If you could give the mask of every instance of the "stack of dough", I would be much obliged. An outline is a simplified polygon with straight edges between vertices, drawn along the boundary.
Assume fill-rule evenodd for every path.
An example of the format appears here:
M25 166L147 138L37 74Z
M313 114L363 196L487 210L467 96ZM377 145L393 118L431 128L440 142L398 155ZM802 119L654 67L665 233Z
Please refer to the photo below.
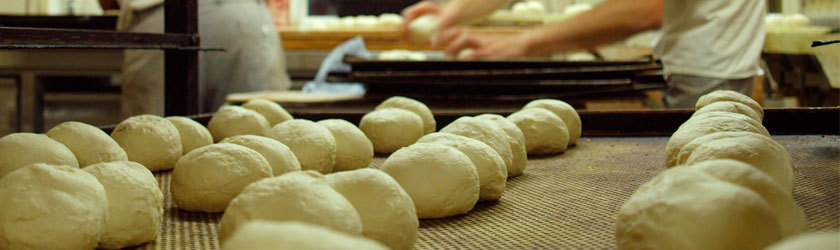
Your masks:
M71 121L62 123L49 130L46 135L55 140L62 143L74 153L79 162L79 166L82 167L102 162L121 161L128 161L127 153L121 148L117 142L100 129L85 123Z
M260 180L250 184L237 196L230 202L221 219L219 229L219 240L223 245L231 235L248 222L256 220L304 222L324 226L353 235L361 235L363 231L362 223L359 214L348 200L329 185L326 178L318 172L312 171L299 171Z
M13 171L34 163L43 163L55 165L62 165L79 168L79 162L71 150L61 143L43 134L23 133L13 133L0 138L0 179Z
M121 122L111 133L111 137L124 149L128 156L128 160L140 163L152 171L168 170L173 168L175 164L182 155L183 148L181 142L181 137L178 130L173 123L161 117L150 115L139 115L127 119Z
M436 122L430 109L423 103L413 99L399 96L395 96L384 101L371 112L362 117L359 127L373 144L374 151L380 153L391 153L403 147L413 144L421 137L436 130Z
M307 120L299 119L295 119L280 123L270 129L266 136L281 142L290 148L300 163L302 170L313 170L318 171L324 174L331 173L335 165L337 150L337 146L336 141L329 129L317 123Z
M138 163L127 161L117 161L94 164L83 169L97 178L104 187L109 205L109 218L105 226L104 234L99 244L99 248L116 249L139 245L154 240L159 233L163 218L163 194L158 186L158 182L150 171Z
M199 148L183 156L178 162L172 173L170 188L173 200L179 208L189 211L218 212L224 211L230 201L235 197L248 185L258 180L272 176L272 169L266 159L258 152L246 147L230 143L220 143Z
M616 234L619 248L684 249L698 248L707 249L761 249L781 239L807 230L807 224L804 214L792 198L793 182L793 169L791 156L783 147L771 139L768 132L761 124L764 115L760 105L748 97L732 91L716 91L701 97L696 104L697 112L672 135L666 146L666 164L670 168L639 188L621 209L618 218Z
M259 113L253 110L237 106L223 106L216 112L208 123L207 127L212 135L215 142L218 142L228 137L238 135L264 135L271 127L267 119Z
M95 176L74 166L35 163L15 170L0 180L0 249L94 249L105 232L109 206L105 189Z
M582 128L580 118L575 109L567 103L560 100L552 99L538 99L530 102L524 106L522 110L516 112L510 115L507 119L516 124L524 135L528 154L541 155L562 153L572 145L576 145L581 133Z
M179 133L180 139L182 146L182 153L186 154L195 149L201 147L212 144L214 139L208 129L199 123L187 117L177 116L165 117L169 121L175 126Z
M619 249L761 249L785 237L797 234L807 229L807 222L803 212L794 201L791 194L779 186L773 179L749 165L735 160L713 160L690 165L684 165L664 171L639 188L622 207L617 218L616 236Z
M385 250L389 248L373 240L339 231L329 228L308 223L294 222L279 222L258 220L246 223L222 244L222 250L236 250L247 249L251 250L268 249L304 249L357 250L361 249L370 250Z
M230 143L235 144L249 148L257 152L264 157L270 166L275 177L289 172L300 171L301 167L299 161L289 147L278 141L267 137L252 135L239 135L237 136L229 137L221 141L221 143Z
M417 237L419 224L414 204L409 196L399 183L387 174L379 170L367 168L330 174L326 176L329 185L351 202L360 216L363 226L363 235L372 238L393 249L412 249Z

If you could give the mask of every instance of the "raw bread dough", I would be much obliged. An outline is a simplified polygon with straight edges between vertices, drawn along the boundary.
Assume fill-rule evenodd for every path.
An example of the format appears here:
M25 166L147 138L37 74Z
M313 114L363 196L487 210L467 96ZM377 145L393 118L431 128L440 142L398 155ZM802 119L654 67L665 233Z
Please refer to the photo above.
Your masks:
M695 148L690 154L685 163L686 165L690 165L704 161L714 159L730 159L742 161L751 165L767 174L775 180L781 187L789 192L793 192L794 182L792 158L788 152L780 145L768 137L758 135L751 136L724 138L705 142Z
M573 52L565 54L565 59L566 61L579 62L596 61L597 57L591 53L587 51L576 51L578 52Z
M403 109L391 108L385 109L378 109L364 115L361 119L359 126L372 143L375 152L382 153L391 153L403 147L413 144L418 139L424 135L423 124L422 119L417 114Z
M427 59L426 55L422 52L418 52L407 50L401 50L391 50L380 52L378 55L378 60L389 61L424 61Z
M374 155L373 144L361 130L353 124L344 120L338 119L328 119L316 122L329 130L335 139L337 147L336 160L333 171L342 171L363 168L367 167L370 163Z
M370 29L375 28L378 24L378 20L377 16L367 15L360 15L356 17L356 23L355 21L356 28L366 29Z
M695 170L714 177L719 180L728 182L751 190L757 193L774 208L779 220L782 238L798 234L802 232L807 231L808 227L806 217L802 210L796 203L791 194L776 183L771 177L750 165L739 161L726 159L712 160L700 162L692 165L686 165L681 167L689 167Z
M141 164L152 171L171 170L182 155L183 148L181 144L180 134L177 129L172 123L165 119L154 115L139 115L127 119L123 121L111 132L111 136L126 152L128 156L128 160L136 162Z
M165 117L169 121L175 126L179 133L182 146L182 153L185 154L197 148L208 145L213 144L213 138L208 129L199 123L187 117L176 116Z
M449 146L457 149L469 157L471 161L476 167L479 178L480 185L479 200L499 200L504 192L507 176L507 170L503 160L496 151L483 142L463 136L446 133L433 133L422 137L418 141L418 143L432 143Z
M214 142L219 142L225 138L237 135L264 135L271 127L264 116L252 110L237 106L223 106L215 113L208 123L207 127L212 135Z
M682 148L676 158L675 166L678 165L683 165L695 149L701 145L707 142L714 141L720 139L726 138L749 137L767 137L765 136L751 132L738 131L736 132L715 132L702 136L696 138L690 141L685 145ZM673 166L667 166L670 167L675 167Z
M387 174L379 170L367 168L325 175L330 186L350 201L359 214L363 224L363 235L376 240L395 250L406 249L412 249L417 237L419 224L414 204L410 197L397 181Z
M541 108L528 108L516 112L508 116L507 119L514 123L524 133L526 144L526 149L529 154L537 155L556 154L562 153L567 149L569 140L569 131L562 119L549 110Z
M840 234L836 231L831 232L813 232L801 234L776 243L765 249L767 250L833 250L840 249Z
M117 142L100 129L85 123L71 121L62 123L49 130L46 135L55 140L63 144L72 151L78 161L78 165L82 167L101 162L122 161L128 161L127 153L121 148Z
M465 48L458 52L455 58L459 60L466 60L474 53L474 49L470 48Z
M314 171L299 171L261 180L248 185L238 196L231 201L220 222L219 233L220 242L224 243L229 236L245 223L254 220L285 221L297 221L320 225L355 235L361 235L363 228L361 219L352 204L340 194L329 186L324 176Z
M275 102L263 99L253 99L243 104L242 107L248 109L255 111L260 114L264 116L268 122L270 127L272 127L279 123L290 120L294 119L292 115L287 111L279 104Z
M300 119L295 119L278 124L269 131L266 136L279 141L289 147L299 161L302 170L313 170L318 171L324 174L332 172L335 164L337 148L335 139L327 128L312 121Z
M567 18L575 16L590 10L592 9L592 5L589 3L580 3L576 4L572 4L565 7L564 12Z
M412 21L409 25L410 39L415 42L422 43L429 43L431 38L433 34L437 31L438 19L437 15L431 14L426 14L419 17Z
M0 138L0 179L7 175L13 171L34 163L44 163L56 165L64 165L79 168L79 162L71 150L61 143L42 134L24 133L13 133Z
M495 122L504 132L512 153L512 165L507 167L508 177L512 177L520 175L523 173L527 166L527 154L525 137L521 130L513 123L501 115L491 114L484 114L477 116L474 118L489 120Z
M378 105L375 109L376 110L388 108L394 108L403 109L412 112L416 114L422 119L423 125L423 134L427 134L432 133L436 131L436 122L432 112L425 104L419 101L413 99L400 96L394 96L387 99Z
M478 173L475 166L466 155L455 148L443 145L427 143L416 143L395 152L385 160L380 169L393 177L405 190L411 197L414 204L419 218L442 218L466 213L473 208L479 197L480 183Z
M403 17L401 15L393 13L384 13L380 15L379 14L377 22L379 26L382 27L397 27L401 25L404 21Z
M183 156L178 162L172 173L170 188L173 200L178 207L187 211L218 212L224 211L230 201L240 193L250 183L272 176L272 170L265 158L256 151L243 146L229 143L220 143L199 148Z
M163 194L160 189L158 182L151 171L138 163L127 161L117 161L99 163L85 167L83 170L93 175L104 187L109 205L109 218L105 226L104 234L99 243L99 248L118 249L137 245L154 240L159 233L163 218Z
M230 143L244 146L258 152L261 155L266 159L272 170L273 176L278 176L290 172L297 171L301 171L301 165L296 157L289 147L274 139L262 136L252 135L239 135L237 136L229 137L221 141L221 143Z
M704 106L704 107L697 110L692 114L692 117L705 113L719 111L737 113L744 115L756 120L758 122L762 122L763 117L757 113L750 107L742 103L731 101L717 101L719 102L714 102Z
M514 15L519 16L526 16L543 15L546 13L546 9L542 3L535 1L529 1L525 2L517 2L511 7L511 11Z
M36 163L17 170L0 180L0 249L66 249L70 250L81 249L94 249L103 234L108 216L108 202L104 188L94 176L76 167L50 165L42 163Z
M681 149L690 141L705 135L717 132L751 132L760 134L769 137L769 132L760 123L745 115L729 112L716 111L700 114L691 118L680 126L671 136L668 141L665 148L666 158L666 166L670 167L676 165L678 156Z
M530 102L523 107L523 109L536 108L543 108L553 113L562 119L568 131L569 137L569 145L575 145L580 137L582 129L582 126L580 118L574 107L563 101L554 99L538 99Z
M339 250L387 250L388 248L373 240L312 224L296 222L281 222L256 220L246 223L221 245L223 250L265 250L288 249Z
M741 103L748 106L756 112L759 116L763 118L764 114L763 110L760 104L758 103L750 97L735 91L727 90L716 90L700 97L696 103L696 110L699 110L708 105L715 102L724 101L731 101Z
M512 167L513 162L511 149L508 143L505 133L495 122L483 119L479 119L472 117L462 117L457 119L442 129L440 132L454 134L468 137L483 142L495 150L502 158L505 163L505 167L508 168Z
M782 236L778 217L774 208L759 194L747 188L700 173L692 168L679 167L666 170L641 186L619 210L616 225L616 240L618 249L761 249L779 240Z

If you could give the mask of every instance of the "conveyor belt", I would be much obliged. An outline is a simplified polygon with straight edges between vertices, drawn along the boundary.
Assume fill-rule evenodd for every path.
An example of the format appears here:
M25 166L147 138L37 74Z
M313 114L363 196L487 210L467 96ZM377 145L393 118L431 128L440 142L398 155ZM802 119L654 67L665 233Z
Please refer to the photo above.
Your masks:
M499 202L480 203L467 215L435 220L421 220L419 237L415 247L419 249L545 249L614 248L614 218L623 203L638 187L664 168L664 148L668 137L583 137L577 146L560 155L529 159L529 166L524 175L509 179L505 193ZM826 136L774 136L792 155L795 164L796 186L793 196L809 218L810 231L837 230L840 226L840 142L840 135ZM145 245L141 249L218 249L216 222L222 214L191 213L176 209L168 193L169 172L156 174L165 195L165 216L162 233L155 242ZM371 165L377 168L385 159L378 156Z

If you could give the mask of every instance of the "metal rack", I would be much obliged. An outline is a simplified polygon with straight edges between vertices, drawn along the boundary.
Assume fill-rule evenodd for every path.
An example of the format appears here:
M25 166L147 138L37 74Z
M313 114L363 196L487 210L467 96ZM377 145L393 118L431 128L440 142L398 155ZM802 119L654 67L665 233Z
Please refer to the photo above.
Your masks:
M165 73L165 115L184 115L195 114L199 112L198 89L198 50L213 50L201 48L198 33L198 16L196 0L165 0L164 8L165 16L165 34L138 33L92 30L36 28L0 27L0 49L152 49L165 51L164 69Z

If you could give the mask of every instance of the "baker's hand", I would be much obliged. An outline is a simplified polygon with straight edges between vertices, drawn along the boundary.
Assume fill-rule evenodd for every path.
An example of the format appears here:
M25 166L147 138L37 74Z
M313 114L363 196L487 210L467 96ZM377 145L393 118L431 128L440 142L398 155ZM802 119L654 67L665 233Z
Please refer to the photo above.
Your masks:
M449 44L445 50L448 55L454 56L464 49L471 48L473 52L466 55L461 55L460 59L468 60L480 58L502 59L522 57L530 55L531 50L530 45L531 44L528 32L524 32L517 34L482 34L463 32Z
M402 26L402 34L404 38L410 38L410 32L409 27L412 21L426 14L433 14L438 16L438 22L435 33L432 37L430 42L434 46L446 45L459 36L462 31L457 21L458 17L451 8L431 1L422 1L408 7L401 12L404 19Z

